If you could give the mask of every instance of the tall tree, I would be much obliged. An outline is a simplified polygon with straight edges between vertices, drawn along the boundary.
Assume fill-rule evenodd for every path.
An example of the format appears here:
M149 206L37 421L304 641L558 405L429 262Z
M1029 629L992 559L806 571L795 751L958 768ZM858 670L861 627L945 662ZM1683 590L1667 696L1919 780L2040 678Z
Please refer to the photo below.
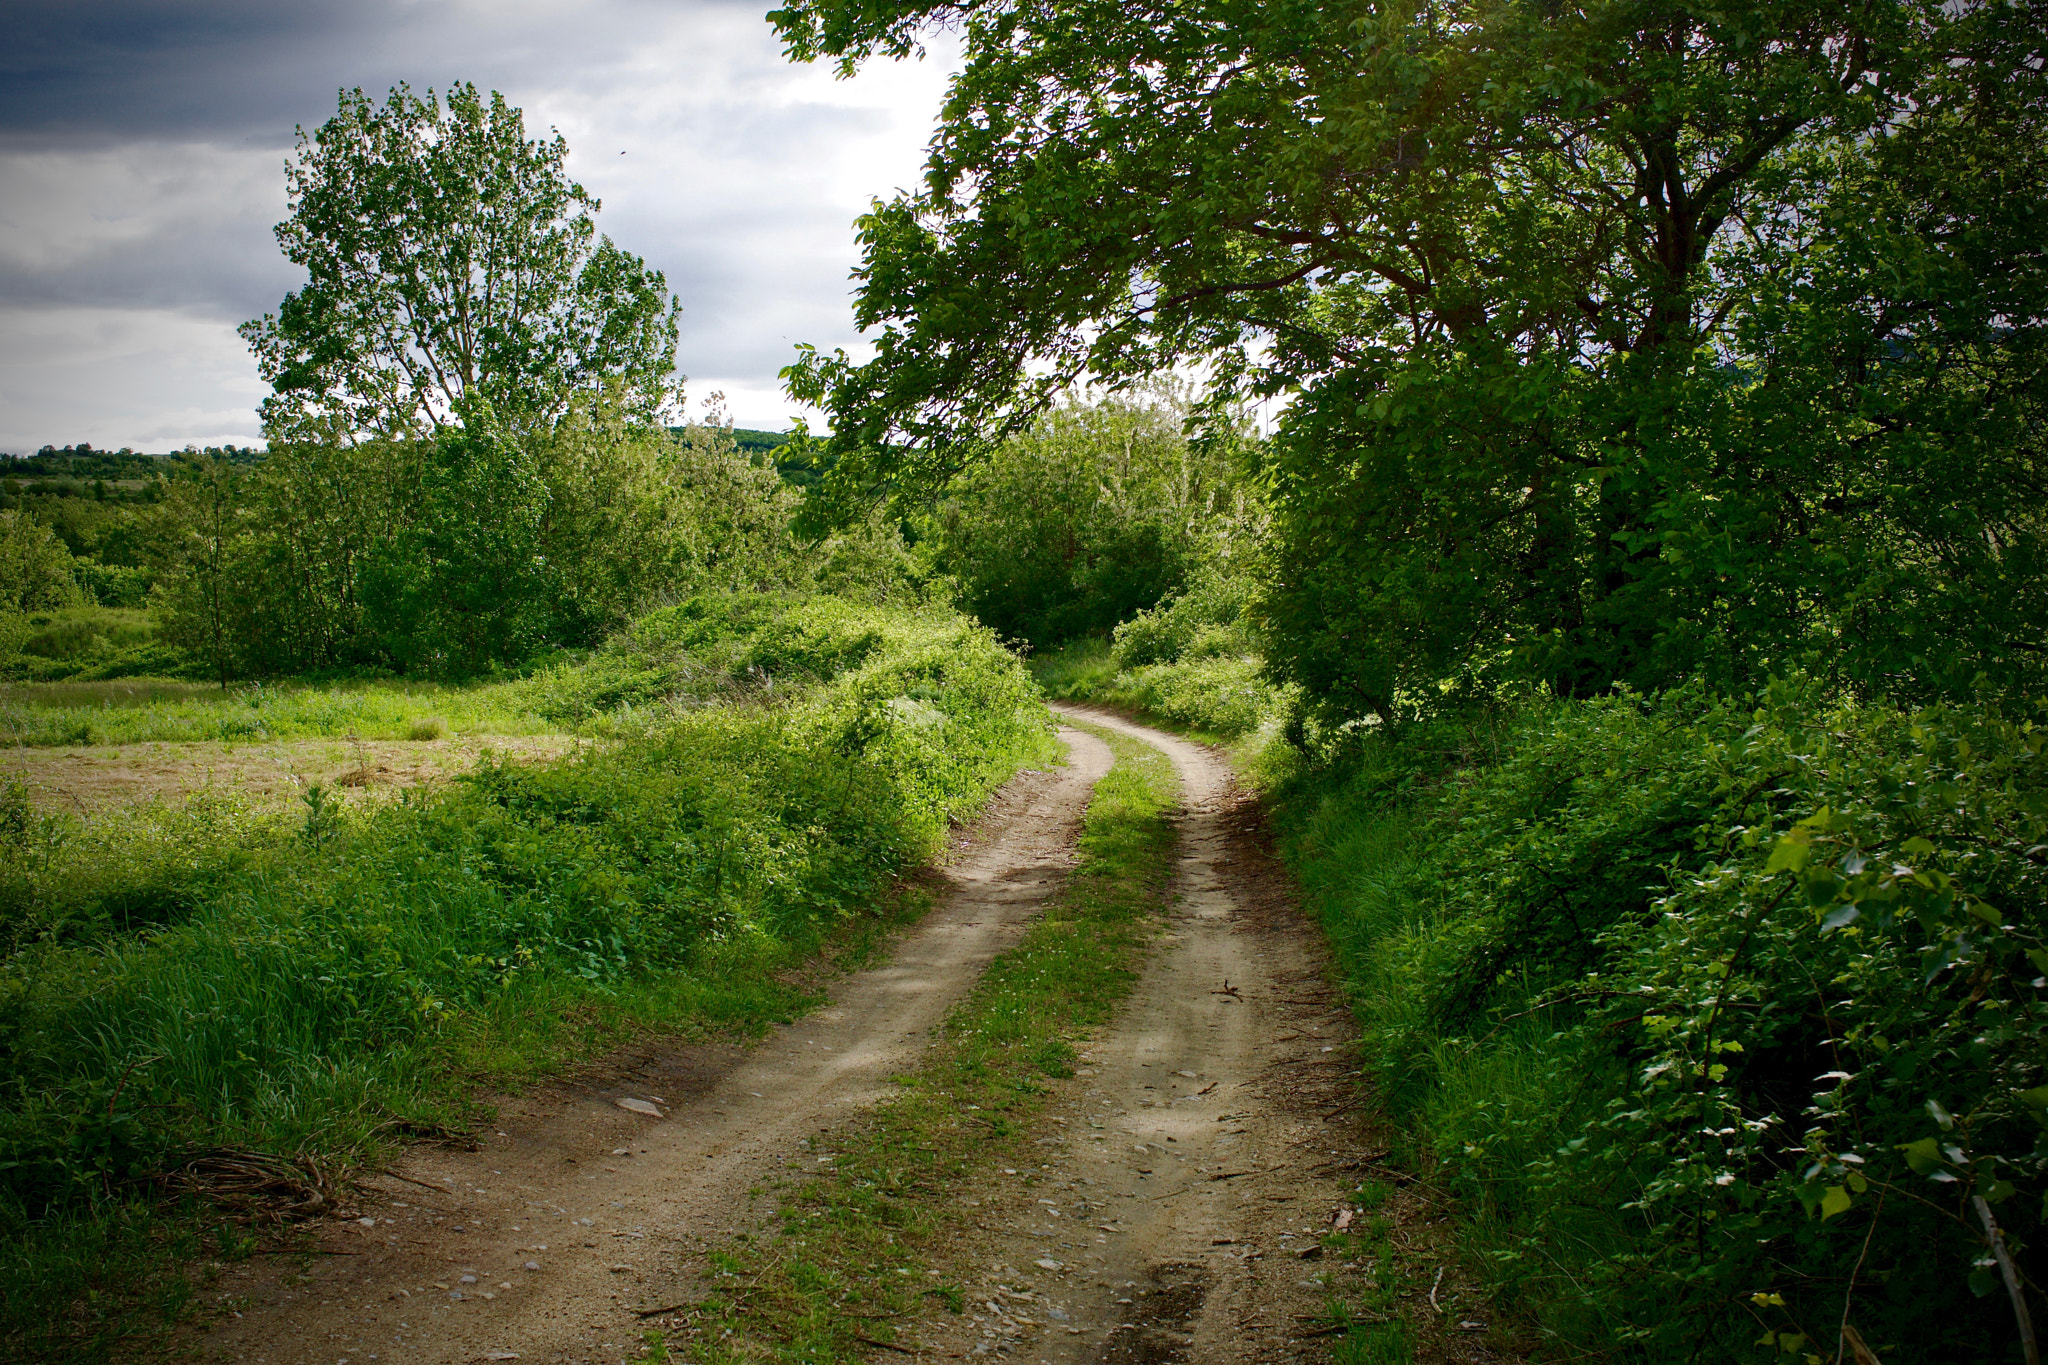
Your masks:
M1042 409L1079 374L1122 379L1199 358L1230 388L1292 399L1273 446L1275 564L1268 604L1276 667L1345 712L1381 711L1458 679L1533 678L1566 693L1701 673L1736 682L1791 654L1870 686L1954 690L1980 673L2030 679L2044 611L2041 517L2010 492L2042 486L2040 329L2048 310L2038 246L2044 13L2040 3L1778 0L1733 5L1664 0L1402 0L1340 7L1317 0L1062 0L1044 5L798 0L772 16L798 59L914 53L925 26L957 25L966 45L922 186L865 216L858 321L875 334L871 361L812 353L788 373L793 393L832 410L839 490L935 487ZM1943 619L1917 643L1860 622L1854 610L1904 587ZM2006 197L1970 188L1990 174Z
M379 108L359 89L342 93L338 113L310 135L301 128L296 156L286 169L291 213L275 230L286 256L310 277L279 309L241 328L274 392L261 409L272 439L350 441L366 437L417 437L439 432L480 399L513 428L542 426L562 415L576 394L611 385L651 419L669 404L678 311L662 275L596 232L599 202L565 174L565 139L528 140L520 111L466 83L421 99L401 83Z

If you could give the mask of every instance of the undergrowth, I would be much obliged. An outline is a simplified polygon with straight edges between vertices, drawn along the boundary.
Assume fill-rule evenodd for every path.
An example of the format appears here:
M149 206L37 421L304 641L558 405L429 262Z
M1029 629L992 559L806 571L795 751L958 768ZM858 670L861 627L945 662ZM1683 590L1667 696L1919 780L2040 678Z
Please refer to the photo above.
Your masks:
M54 911L47 895L7 903L0 1004L0 1355L99 1359L190 1307L185 1261L205 1225L154 1200L155 1178L208 1149L304 1153L339 1167L377 1154L395 1128L465 1127L479 1084L513 1085L567 1064L623 1030L755 1029L805 1006L806 990L786 975L844 925L869 914L902 870L936 849L947 826L1017 768L1051 753L1050 725L1019 665L984 631L956 618L787 601L766 613L741 600L691 609L740 621L748 659L721 704L656 699L622 710L596 685L582 715L604 722L617 742L546 764L491 763L449 787L354 811L312 799L295 827L250 851L201 806L166 815L159 842ZM770 652L785 666L777 690L740 685ZM124 1227L124 1255L84 1255ZM564 670L547 683L558 705L577 680ZM135 891L174 884L175 897L136 902ZM671 656L679 681L698 666Z
M1522 1345L1544 1359L1849 1361L1859 1340L1885 1362L2020 1359L2013 1302L1996 1264L1995 1225L2025 1295L2039 1302L2048 1196L2048 947L2043 941L2048 734L1985 705L1915 712L1835 700L1803 683L1734 701L1687 692L1554 705L1489 721L1333 737L1320 766L1300 764L1276 794L1290 858L1335 947L1365 1033L1365 1057L1414 1167L1457 1198L1472 1265L1528 1327Z
M777 1217L761 1236L738 1239L710 1255L715 1292L686 1315L688 1338L702 1362L801 1361L813 1365L867 1360L877 1342L902 1349L893 1321L930 1299L958 1313L964 1292L934 1265L936 1244L960 1212L946 1205L946 1192L973 1169L1030 1162L1030 1124L1045 1102L1048 1078L1071 1076L1076 1043L1105 1021L1133 984L1150 917L1159 907L1171 870L1177 781L1163 752L1121 735L1095 730L1114 750L1117 764L1097 785L1081 834L1079 867L1019 944L996 959L945 1024L940 1042L897 1095L858 1120L813 1141L815 1156L831 1156L827 1167L778 1191Z

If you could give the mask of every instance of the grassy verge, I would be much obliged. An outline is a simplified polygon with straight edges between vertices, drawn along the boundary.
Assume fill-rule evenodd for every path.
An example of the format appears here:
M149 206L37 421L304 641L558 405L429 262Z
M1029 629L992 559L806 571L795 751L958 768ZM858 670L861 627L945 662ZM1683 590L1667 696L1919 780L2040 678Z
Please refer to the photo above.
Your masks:
M903 871L937 848L946 826L1022 765L1050 755L1050 729L1016 660L966 621L810 602L700 609L691 630L721 634L728 653L627 651L582 678L559 673L549 682L558 700L590 687L611 699L624 678L642 691L632 722L614 721L615 743L552 763L488 765L461 782L383 806L341 811L318 803L252 853L215 825L169 826L83 898L57 899L46 878L0 878L0 1356L89 1360L118 1354L189 1307L192 1257L229 1251L242 1234L208 1226L203 1206L164 1203L161 1178L210 1149L302 1154L334 1170L377 1154L402 1131L466 1125L478 1090L546 1075L637 1029L745 1031L805 1007L804 961L868 915ZM718 705L653 706L643 694L696 687L707 673L757 678L772 659L781 688ZM43 828L26 811L0 806L28 834Z
M349 736L363 739L428 740L467 734L510 735L545 733L568 728L562 720L538 714L531 688L517 682L456 685L397 680L305 684L292 682L237 684L225 690L205 684L138 678L114 680L0 684L0 747L114 745L156 742L261 743L276 740Z
M1029 1160L1031 1123L1045 1102L1048 1078L1070 1076L1076 1042L1104 1023L1132 986L1151 918L1164 893L1176 834L1168 818L1179 790L1168 759L1158 749L1097 729L1116 754L1116 765L1097 787L1086 816L1077 871L1019 945L997 959L948 1020L941 1041L897 1096L853 1123L820 1136L813 1148L833 1156L828 1168L777 1191L777 1219L760 1235L736 1239L710 1257L717 1291L694 1310L686 1344L705 1362L803 1361L810 1365L867 1359L875 1342L898 1344L893 1320L929 1299L961 1312L962 1292L934 1262L938 1242L961 1214L946 1204L949 1187L973 1169ZM648 1341L657 1354L685 1342L664 1343L657 1332Z
M1046 695L1056 700L1098 702L1143 713L1147 719L1204 742L1234 744L1255 735L1276 733L1289 704L1289 694L1261 677L1262 662L1255 656L1219 655L1174 659L1131 667L1122 666L1112 646L1098 639L1083 639L1030 660L1032 675Z

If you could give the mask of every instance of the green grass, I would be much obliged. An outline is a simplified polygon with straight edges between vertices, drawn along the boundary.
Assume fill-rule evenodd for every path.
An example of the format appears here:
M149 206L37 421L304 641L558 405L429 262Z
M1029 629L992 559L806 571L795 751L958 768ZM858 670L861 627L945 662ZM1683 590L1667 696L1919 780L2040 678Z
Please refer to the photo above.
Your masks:
M1166 893L1176 835L1169 818L1179 792L1169 759L1156 748L1085 725L1112 746L1117 764L1098 784L1084 820L1078 869L1017 947L997 958L948 1020L939 1044L895 1097L846 1127L820 1135L813 1148L835 1156L829 1168L777 1190L778 1218L762 1237L738 1238L710 1254L717 1291L695 1311L689 1332L696 1359L707 1362L800 1361L810 1365L871 1359L870 1341L896 1341L892 1318L930 1304L962 1312L962 1291L935 1262L939 1240L960 1214L948 1205L949 1188L976 1170L1030 1161L1033 1121L1045 1103L1049 1079L1071 1076L1076 1044L1105 1023L1133 984L1153 918Z
M0 906L9 952L0 971L0 1356L94 1361L132 1351L189 1308L192 1255L221 1249L201 1211L151 1205L149 1177L209 1147L310 1154L343 1170L387 1148L394 1126L465 1127L479 1089L547 1076L637 1031L745 1033L807 1007L815 992L797 969L819 952L904 909L889 889L1017 767L1051 757L1051 727L1018 664L985 632L958 618L789 603L749 617L740 634L790 655L792 635L828 653L850 636L872 641L801 689L787 678L773 703L640 710L614 743L546 764L491 764L451 786L356 810L311 802L291 819L237 833L227 809L177 811L112 874L53 913L43 891ZM37 838L40 821L17 799L0 818Z
M1088 637L1031 659L1032 675L1048 697L1059 700L1099 702L1144 713L1150 719L1206 741L1229 742L1278 728L1291 698L1287 689L1275 687L1262 676L1262 661L1252 656L1201 656L1123 669L1108 643Z
M449 735L520 735L557 732L567 727L538 713L530 690L519 682L452 685L406 680L235 685L227 691L201 684L154 679L0 684L0 747L163 742L259 743L276 740L351 736L363 739L411 739L415 728L432 722Z

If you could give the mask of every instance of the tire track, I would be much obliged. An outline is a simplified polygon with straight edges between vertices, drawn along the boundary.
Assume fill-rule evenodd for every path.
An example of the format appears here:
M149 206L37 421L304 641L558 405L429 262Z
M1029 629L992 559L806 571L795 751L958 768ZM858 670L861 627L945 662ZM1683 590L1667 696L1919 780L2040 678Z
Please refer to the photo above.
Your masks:
M271 1365L500 1361L599 1362L637 1354L641 1312L698 1296L692 1250L752 1225L748 1191L766 1185L796 1151L795 1140L891 1093L893 1076L914 1065L932 1030L993 957L1016 940L1073 863L1072 845L1090 792L1111 761L1101 740L1064 728L1070 766L1017 779L1003 789L944 872L948 890L883 965L847 977L824 1007L751 1048L711 1047L648 1048L606 1076L504 1102L498 1124L476 1153L419 1148L363 1192L360 1221L316 1229L317 1252L303 1276L277 1263L232 1267L203 1295L240 1310L200 1343L217 1358ZM643 1117L618 1107L621 1099L648 1101L661 1117Z

